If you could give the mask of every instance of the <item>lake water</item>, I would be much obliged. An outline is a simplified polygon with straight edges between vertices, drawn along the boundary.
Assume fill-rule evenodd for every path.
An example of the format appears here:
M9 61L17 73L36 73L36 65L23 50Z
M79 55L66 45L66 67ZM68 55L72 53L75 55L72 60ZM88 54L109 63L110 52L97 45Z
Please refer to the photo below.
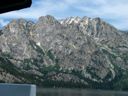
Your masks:
M90 90L76 89L38 89L37 92L37 96L128 96L128 92L124 92L114 91L108 91L94 90Z

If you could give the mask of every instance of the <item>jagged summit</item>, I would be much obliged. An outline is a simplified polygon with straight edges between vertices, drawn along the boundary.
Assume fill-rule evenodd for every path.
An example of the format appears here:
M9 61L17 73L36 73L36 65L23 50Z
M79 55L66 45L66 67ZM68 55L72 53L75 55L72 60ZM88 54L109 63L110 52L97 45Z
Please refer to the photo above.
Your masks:
M90 21L95 20L104 21L102 20L98 17L96 18L92 18L85 16L81 18L82 17L75 16L77 17L73 16L75 17L70 17L63 19L60 20L61 24L67 24L76 23L77 24L82 22L83 21L88 21L89 20Z
M20 32L27 32L24 30L28 29L27 30L31 29L31 26L35 24L33 21L22 19L24 18L20 18L18 19L14 19L3 28L4 32L9 33L7 32L15 33L19 32L16 30L20 30Z
M50 25L55 24L59 23L58 20L56 20L53 16L49 15L45 15L47 16L41 16L38 21L37 23L46 24L52 24Z
M94 18L90 18L90 17L85 16L81 18L79 17L71 17L61 20L60 23L65 26L66 24L66 26L75 25L73 24L77 25L77 26L79 29L80 30L85 34L87 34L95 38L100 38L100 40L109 40L116 36L117 36L121 35L118 33L118 29L117 29L100 18L98 17Z
M75 23L76 24L80 22L81 18L77 16L78 17L71 17L64 19L60 20L60 23L63 24L70 24Z
M64 25L66 24L69 25L74 23L77 24L83 23L81 24L88 25L90 21L90 23L95 23L93 22L98 23L106 23L107 25L107 22L106 22L99 17L93 18L92 18L85 16L81 18L77 16L76 17L74 16L75 17L70 17L63 19L60 20L60 23ZM109 26L113 26L111 25L109 24Z

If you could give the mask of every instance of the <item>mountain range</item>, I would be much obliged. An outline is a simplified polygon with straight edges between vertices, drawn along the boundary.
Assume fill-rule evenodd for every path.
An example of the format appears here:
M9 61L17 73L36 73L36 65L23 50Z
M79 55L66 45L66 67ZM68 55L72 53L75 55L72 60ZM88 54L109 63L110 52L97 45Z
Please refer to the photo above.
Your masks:
M70 17L65 19L59 20L56 19L52 16L48 15L40 17L36 23L23 19L17 19L13 20L5 26L0 30L0 82L9 83L33 83L43 87L57 87L90 88L103 89L124 90L128 90L128 85L127 81L128 79L128 32L123 32L99 18L90 18L86 16L82 18L78 17Z

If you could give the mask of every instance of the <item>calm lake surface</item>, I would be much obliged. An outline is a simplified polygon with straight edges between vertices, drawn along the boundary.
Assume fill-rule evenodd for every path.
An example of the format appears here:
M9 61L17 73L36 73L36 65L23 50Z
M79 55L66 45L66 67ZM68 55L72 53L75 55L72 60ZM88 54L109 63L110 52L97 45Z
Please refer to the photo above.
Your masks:
M128 96L128 92L124 92L114 91L108 91L94 90L90 90L76 89L37 89L37 96Z

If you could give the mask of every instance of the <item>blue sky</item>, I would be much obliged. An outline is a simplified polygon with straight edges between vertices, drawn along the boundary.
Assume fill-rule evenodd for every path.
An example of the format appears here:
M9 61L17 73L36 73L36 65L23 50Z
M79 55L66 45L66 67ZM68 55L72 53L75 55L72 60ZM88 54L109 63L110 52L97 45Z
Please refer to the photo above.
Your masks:
M51 15L58 19L61 19L72 16L79 16L81 17L86 16L94 18L95 17L99 17L103 19L105 21L111 24L119 29L126 30L128 30L128 0L33 0L33 4L32 4L31 8L23 9L18 11L14 11L6 13L0 15L0 22L2 25L6 25L9 21L10 20L16 18L24 18L28 19L37 20L40 16Z

